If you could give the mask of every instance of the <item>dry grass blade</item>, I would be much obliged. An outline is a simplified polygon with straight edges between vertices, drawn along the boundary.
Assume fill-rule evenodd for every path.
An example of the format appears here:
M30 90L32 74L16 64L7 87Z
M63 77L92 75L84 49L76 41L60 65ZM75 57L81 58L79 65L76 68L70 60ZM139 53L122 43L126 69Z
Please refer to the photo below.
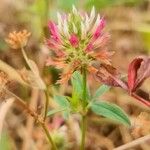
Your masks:
M150 135L149 135L142 137L135 140L129 143L123 145L119 147L114 149L115 150L127 150L131 148L144 143L145 142L150 141Z
M29 66L34 78L34 83L35 81L34 85L36 83L38 88L41 89L45 90L46 89L46 85L45 84L41 78L39 72L39 70L35 62L27 57L27 56L24 50L22 48L22 52L25 60L28 65Z
M27 83L23 81L23 80L18 72L13 68L1 60L0 61L0 70L1 70L6 73L9 77L9 78L18 82L24 85L27 85Z

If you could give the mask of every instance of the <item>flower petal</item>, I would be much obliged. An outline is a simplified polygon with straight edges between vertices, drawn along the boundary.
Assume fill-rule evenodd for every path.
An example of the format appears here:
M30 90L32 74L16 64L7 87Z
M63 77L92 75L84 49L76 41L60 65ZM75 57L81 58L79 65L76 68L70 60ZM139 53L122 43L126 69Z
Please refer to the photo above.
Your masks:
M105 22L104 18L100 19L99 22L98 26L97 26L95 31L94 32L94 36L93 34L94 39L96 39L101 35L102 31L105 26Z
M61 74L60 78L57 82L57 84L62 84L67 83L69 79L70 79L73 72L74 71L69 70L71 71L66 72L68 73Z
M60 41L60 38L57 26L56 25L54 22L50 21L48 24L49 29L53 39L58 42Z
M79 41L78 37L74 34L72 34L69 40L72 46L74 47L78 47Z
M58 69L62 69L62 68L66 67L66 64L65 64L63 59L56 59L58 58L52 59L49 57L46 61L46 66L54 66Z
M110 64L111 59L112 55L113 57L114 51L102 50L100 50L100 51L96 53L96 52L92 54L91 55L98 60L103 63L108 64L110 65L111 63Z

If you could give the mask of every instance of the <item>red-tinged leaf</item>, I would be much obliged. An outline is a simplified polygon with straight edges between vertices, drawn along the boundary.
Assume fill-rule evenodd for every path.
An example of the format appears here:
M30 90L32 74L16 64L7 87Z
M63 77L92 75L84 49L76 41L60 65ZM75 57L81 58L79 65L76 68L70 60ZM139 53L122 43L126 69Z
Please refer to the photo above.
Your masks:
M127 89L126 85L120 78L120 73L118 73L118 71L113 66L109 65L103 64L99 69L96 75L96 78L103 83L107 85L113 86L117 86L121 87L125 89Z
M144 81L146 79L150 77L150 58L146 58L148 57L142 59L144 60L142 61L140 67L138 71L137 77L135 85L135 88L138 88Z
M137 72L140 67L143 60L142 58L135 58L130 64L128 70L128 87L130 92L135 90L135 84L137 76Z

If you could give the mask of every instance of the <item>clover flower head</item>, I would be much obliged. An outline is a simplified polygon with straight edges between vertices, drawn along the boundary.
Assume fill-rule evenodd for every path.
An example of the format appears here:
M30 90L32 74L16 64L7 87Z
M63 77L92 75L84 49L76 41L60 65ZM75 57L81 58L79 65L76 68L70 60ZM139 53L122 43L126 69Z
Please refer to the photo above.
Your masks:
M86 13L82 13L78 12L74 5L73 5L72 12L67 15L66 14L62 15L59 14L61 13L57 13L58 22L57 24L52 21L49 21L48 26L50 33L50 37L47 41L47 44L52 51L54 55L53 55L47 59L47 61L46 65L49 66L54 66L60 69L61 68L67 68L67 72L63 74L61 79L58 81L61 83L67 81L70 77L74 70L75 70L79 69L83 67L92 68L92 64L96 61L98 61L104 63L110 63L110 57L112 54L112 52L108 52L106 48L106 44L108 43L109 38L109 34L104 32L104 28L106 23L104 19L104 17L100 17L99 13L96 17L94 6L92 9L90 15Z
M8 38L4 40L9 44L9 46L13 49L18 49L22 47L26 46L28 39L28 37L32 34L26 30L21 30L23 31L16 32L16 31L9 33Z

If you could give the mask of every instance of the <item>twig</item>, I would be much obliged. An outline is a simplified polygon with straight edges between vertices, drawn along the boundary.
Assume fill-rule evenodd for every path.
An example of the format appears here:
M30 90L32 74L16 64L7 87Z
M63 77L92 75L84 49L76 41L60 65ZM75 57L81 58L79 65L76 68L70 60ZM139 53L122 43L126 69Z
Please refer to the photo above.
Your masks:
M128 149L136 146L142 144L147 141L150 140L150 135L149 135L142 137L135 140L129 143L123 145L114 149L115 150L128 150Z
M4 88L7 93L11 95L15 98L16 98L16 101L15 101L17 105L18 105L24 109L28 111L26 112L31 115L38 123L39 121L39 123L45 132L46 135L48 139L52 146L52 150L57 150L57 148L54 142L53 141L53 140L48 130L42 117L40 116L32 109L19 97L10 91L6 89L8 88Z

